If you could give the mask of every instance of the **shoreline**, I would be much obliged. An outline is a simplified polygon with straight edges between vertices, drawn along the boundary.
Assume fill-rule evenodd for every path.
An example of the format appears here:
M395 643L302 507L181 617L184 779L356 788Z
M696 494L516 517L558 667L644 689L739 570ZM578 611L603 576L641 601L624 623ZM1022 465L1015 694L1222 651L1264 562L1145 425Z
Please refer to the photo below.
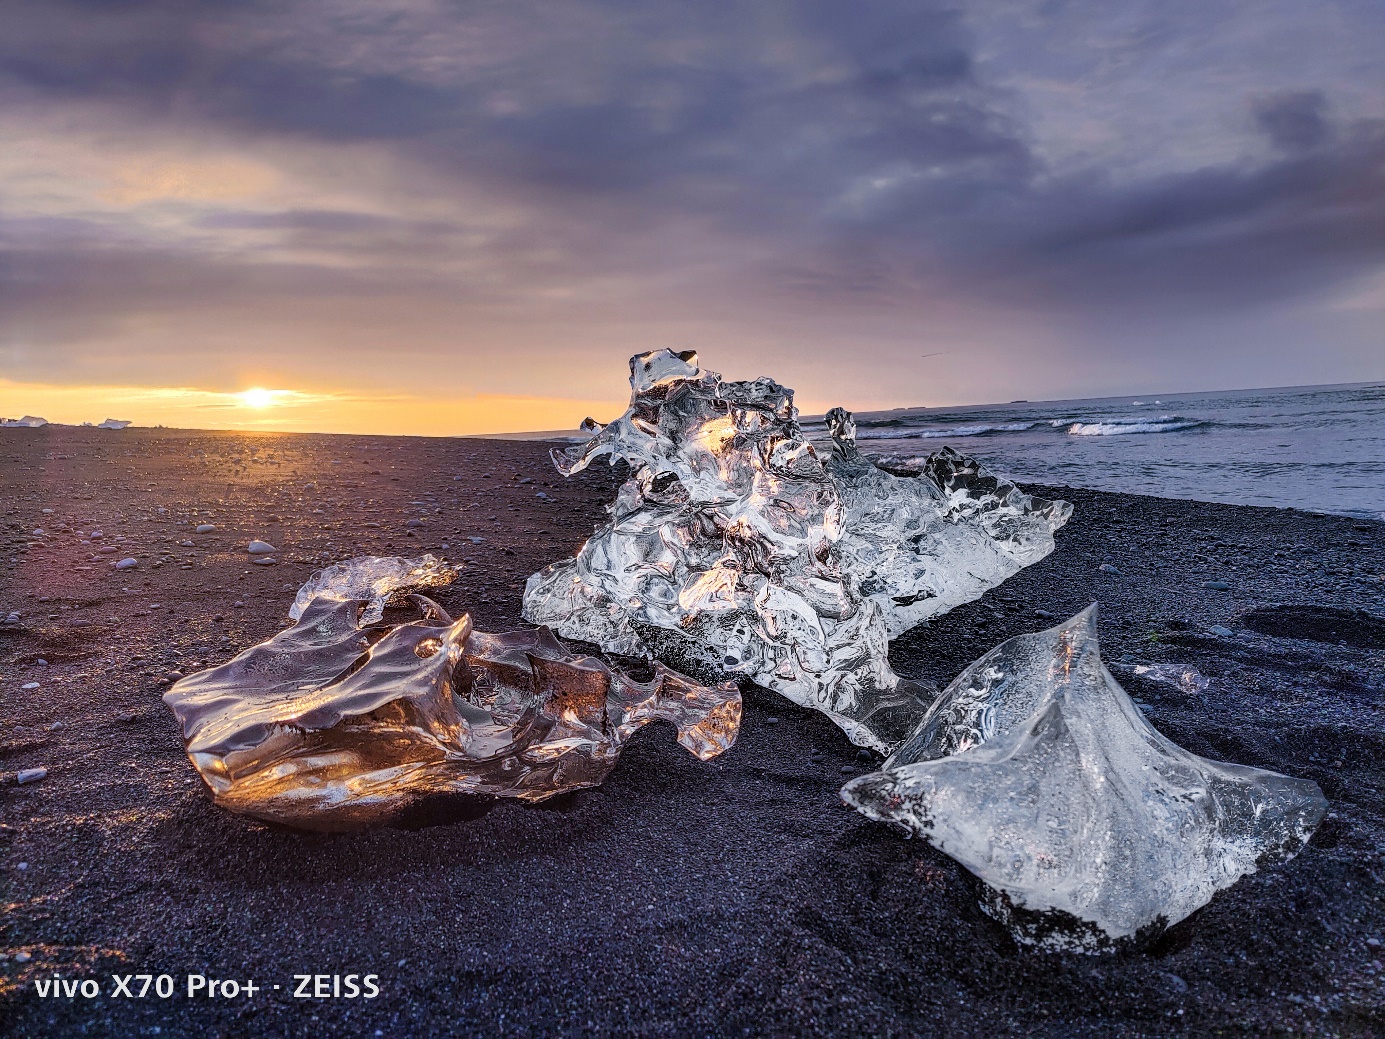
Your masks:
M56 428L0 437L0 617L19 609L20 622L0 626L0 754L1 1014L17 1035L116 1030L427 1035L695 1034L1021 1036L1364 1034L1384 1028L1385 939L1385 523L1264 506L1224 505L1023 483L1024 490L1075 503L1054 553L982 597L891 643L896 671L942 684L1007 636L1044 628L1097 600L1104 660L1161 731L1192 752L1316 780L1331 802L1329 818L1296 860L1247 877L1141 953L1093 957L1022 952L977 908L974 879L949 858L859 817L836 798L842 781L873 767L821 716L751 688L740 743L715 762L695 762L656 724L632 741L605 785L532 806L501 804L478 819L425 813L403 828L324 836L275 829L213 808L184 754L171 714L159 699L174 674L214 664L277 630L297 587L317 565L353 554L443 554L466 567L438 601L492 632L521 626L518 600L527 575L577 548L614 494L614 473L601 465L565 481L548 464L546 441L385 436ZM379 973L382 993L372 1001L296 1001L287 990L251 1000L86 1001L37 998L34 979L149 971L286 982L294 973ZM1209 684L1195 693L1158 677L1157 664L1196 670ZM277 565L253 565L243 548L252 537L275 544ZM16 772L39 766L48 777L18 787Z

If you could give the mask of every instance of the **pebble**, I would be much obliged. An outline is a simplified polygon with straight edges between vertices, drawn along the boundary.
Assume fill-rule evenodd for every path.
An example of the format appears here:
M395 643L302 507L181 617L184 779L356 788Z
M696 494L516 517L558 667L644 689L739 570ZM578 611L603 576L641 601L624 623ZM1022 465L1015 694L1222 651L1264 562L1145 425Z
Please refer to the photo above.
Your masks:
M276 548L265 541L253 540L247 545L247 553L254 555L268 554L275 552Z
M20 770L16 776L18 784L25 784L42 780L46 777L48 773L46 768L42 767Z
M179 547L195 547L193 542L189 540L185 540L178 543Z
M1382 941L1378 938L1373 937L1366 939L1365 944L1371 948L1382 948Z
M1189 992L1189 987L1186 981L1176 974L1171 973L1167 973L1166 976L1171 986L1175 992L1182 994Z
M4 623L9 624L16 624L20 622L21 618L21 614L17 612L10 612L4 619Z
M21 963L29 962L31 958L31 954L26 951L17 952L14 957L15 961Z
M138 565L137 559L133 557L127 557L119 561L114 564L115 569L120 570L126 570L131 569Z
M1209 630L1215 635L1224 638L1233 637L1235 633L1230 629L1222 625L1217 624L1211 626Z
M1049 611L1036 608L1033 612L1035 616L1044 619L1053 619L1056 615Z
M21 687L22 690L30 690L39 688L40 683L36 681L32 681L24 684Z
M1104 563L1100 565L1099 570L1103 572L1120 575L1121 571L1115 565L1108 563Z
M217 529L216 525L208 523L209 524L200 524L195 529L195 533L200 534L210 533Z
M36 664L42 666L46 666L49 662L44 658L39 658L36 660Z
M420 528L424 526L424 522L420 519L411 519L406 521L404 525L409 528Z
M260 565L274 565L278 562L273 556L262 556L253 560L254 563Z
M857 750L857 761L864 763L868 763L872 761L872 756L870 751L865 749Z
M1230 583L1220 580L1210 580L1202 582L1202 588L1210 590L1225 591L1230 590Z
M767 718L767 724L772 725L778 725L780 720L778 717L772 716Z
M856 767L852 765L843 765L840 770L842 774L855 774L857 771Z

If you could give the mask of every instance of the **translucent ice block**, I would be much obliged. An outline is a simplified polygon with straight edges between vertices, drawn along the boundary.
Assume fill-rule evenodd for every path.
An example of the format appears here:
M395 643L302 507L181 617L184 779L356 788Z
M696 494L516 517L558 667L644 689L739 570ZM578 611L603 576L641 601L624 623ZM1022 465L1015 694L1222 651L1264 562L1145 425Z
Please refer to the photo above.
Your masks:
M330 565L313 573L299 590L289 613L291 620L298 620L309 603L317 597L341 601L356 599L367 601L362 623L372 623L381 619L385 605L401 603L409 592L449 585L456 579L457 570L428 553L421 558L412 560L400 557L357 557Z
M733 746L741 719L741 696L733 684L704 687L656 663L649 681L636 681L593 658L572 653L547 629L490 634L474 631L468 615L454 621L429 599L411 595L422 616L400 623L365 620L371 601L319 594L304 605L295 624L223 665L179 680L164 697L182 728L188 754L220 805L255 817L308 829L343 829L384 820L423 795L444 793L540 800L562 792L599 784L614 767L624 742L645 723L662 718L676 726L678 742L701 760L712 758Z
M1306 843L1327 808L1317 784L1255 768L1204 759L1177 746L1151 727L1100 660L1094 606L1048 631L1009 639L961 672L880 771L854 779L843 788L842 798L869 817L897 825L957 859L990 886L986 905L1022 943L1051 948L1103 949L1118 941L1149 936L1184 918L1261 863L1288 859Z
M655 657L707 680L747 678L828 714L856 743L886 751L905 736L931 699L931 688L899 678L888 665L888 638L928 617L977 596L1053 548L1052 533L1071 512L1066 503L1032 500L960 456L946 452L928 474L908 479L881 471L855 449L850 415L838 408L831 414L837 448L826 462L799 429L792 391L767 378L735 383L698 367L695 353L658 351L631 358L631 404L624 414L605 426L589 421L590 441L553 453L559 470L570 475L602 456L629 463L630 474L611 507L611 521L598 529L575 556L531 576L524 592L524 617L617 653Z

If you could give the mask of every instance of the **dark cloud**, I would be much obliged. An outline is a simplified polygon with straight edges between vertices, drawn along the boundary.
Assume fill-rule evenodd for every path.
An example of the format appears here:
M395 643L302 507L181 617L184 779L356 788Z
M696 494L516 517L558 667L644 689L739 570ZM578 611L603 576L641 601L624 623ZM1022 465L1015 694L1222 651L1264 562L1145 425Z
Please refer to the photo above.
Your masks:
M426 4L74 3L35 0L9 3L0 44L0 104L102 103L144 128L164 126L172 139L201 128L246 140L382 148L406 166L430 171L425 193L500 200L517 214L493 227L321 205L265 210L230 205L191 213L187 239L111 246L111 222L78 215L75 223L10 220L0 294L25 313L79 292L87 307L175 306L174 301L292 291L325 298L487 294L508 304L606 277L646 304L831 307L850 300L907 310L943 296L1064 313L1167 308L1225 311L1324 292L1385 264L1385 130L1379 122L1332 116L1346 70L1323 69L1323 85L1285 91L1246 81L1232 102L1251 116L1243 145L1182 163L1151 153L1057 163L1026 114L1025 82L1001 84L966 11L928 0L769 2L623 2ZM1082 42L1159 93L1157 62L1200 29L1156 17L1108 40L1078 41L1042 32L1054 9L1019 27L1061 67L1065 48ZM1241 45L1227 28L1226 53Z
M1292 153L1310 151L1327 141L1330 127L1327 115L1327 100L1320 91L1295 91L1258 99L1255 105L1255 117L1260 128L1279 149Z

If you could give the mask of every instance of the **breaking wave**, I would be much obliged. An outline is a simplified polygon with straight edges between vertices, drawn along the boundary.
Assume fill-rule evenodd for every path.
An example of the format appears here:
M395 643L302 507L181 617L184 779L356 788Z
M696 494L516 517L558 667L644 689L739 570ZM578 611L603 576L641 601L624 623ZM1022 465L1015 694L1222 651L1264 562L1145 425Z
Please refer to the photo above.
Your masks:
M1186 418L1179 416L1167 415L1156 419L1114 420L1088 423L1076 422L1069 426L1067 430L1068 434L1078 436L1101 436L1143 433L1157 433L1179 431L1209 424L1204 420Z
M999 432L1017 432L1031 429L1040 423L1034 422L1017 422L1008 424L960 426L947 429L907 429L883 431L858 431L857 440L908 439L935 439L978 436Z

